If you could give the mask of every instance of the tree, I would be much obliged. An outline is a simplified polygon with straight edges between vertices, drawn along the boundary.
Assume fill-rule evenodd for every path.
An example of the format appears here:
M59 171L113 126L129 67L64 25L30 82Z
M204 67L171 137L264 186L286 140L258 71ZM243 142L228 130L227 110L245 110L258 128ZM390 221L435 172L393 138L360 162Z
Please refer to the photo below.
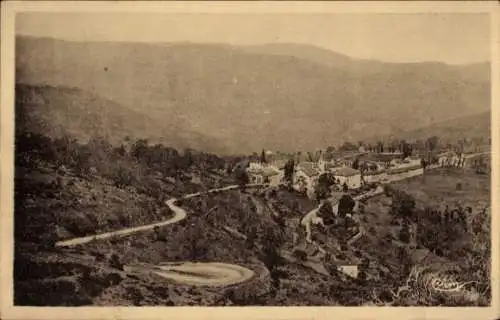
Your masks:
M403 154L402 157L404 159L410 156L411 156L412 152L410 144L409 144L404 140L403 139L400 143L400 150L402 153Z
M284 170L284 178L290 188L293 184L293 180L295 168L295 162L293 158L290 158L285 165Z
M383 153L384 151L384 143L380 141L378 142L377 143L377 152L379 153Z
M341 145L340 150L347 151L356 150L358 149L357 146L352 143L348 141L347 141L345 142L344 142L342 146Z
M359 168L359 157L356 157L353 162L352 164L352 168L356 170L360 169Z
M323 199L327 199L329 197L330 193L330 186L334 184L334 178L331 176L327 174L323 174L319 176L318 181L316 185L315 192L316 200L319 201Z
M138 139L132 146L131 151L131 155L139 160L144 159L146 158L148 151L148 141L145 139Z
M202 227L200 223L196 223L189 228L188 228L187 232L186 246L187 244L191 261L198 261L204 258L208 251L207 243L205 239L199 236L203 234Z
M321 150L317 150L315 158L315 161L320 161L318 160L322 159L323 154L323 150L319 149Z
M459 139L458 141L457 139L457 144L458 148L457 151L460 155L461 154L464 152L464 147L466 143L467 142L463 139Z
M308 161L313 162L315 161L314 157L315 158L313 153L311 152L307 152L308 160Z
M241 189L245 189L246 186L249 182L249 177L245 169L245 168L238 167L234 172L235 174L235 178L237 181L237 182Z
M346 194L341 197L341 198L338 203L338 213L340 217L345 217L346 214L351 214L356 204L355 200L350 196L351 195Z
M270 273L271 287L274 295L280 287L280 276L279 267L282 263L280 253L279 255L280 249L284 242L281 232L276 230L272 227L269 227L265 230L263 242L264 244L261 254L261 259Z
M435 136L431 136L433 137L429 137L426 142L427 148L428 150L433 151L437 148L439 141L439 137Z
M264 148L261 153L260 160L261 163L265 163L267 162L266 160L266 156Z
M408 223L403 223L403 225L400 231L399 236L400 241L404 242L405 243L409 243L410 241L410 234L409 227Z
M113 253L110 258L109 263L110 267L113 268L120 270L123 270L123 265L120 260L117 254L115 253Z
M390 146L390 151L391 153L395 153L397 151L399 143L395 140L391 140L389 144Z
M421 166L423 168L424 172L427 166L427 161L423 158L421 158L421 162L420 160Z
M410 195L404 192L398 191L392 194L392 206L391 204L392 213L400 217L407 218L412 218L416 205L415 199Z
M432 163L431 162L433 155L434 150L438 147L439 141L439 137L435 136L430 136L426 141L426 148L428 152L428 163Z
M331 154L335 152L335 150L336 150L334 146L329 146L328 148L327 146L326 152L327 154Z
M334 214L332 206L330 202L327 201L321 205L318 210L318 216L322 218L325 225L332 225L335 221L335 214Z
M184 151L183 158L184 168L188 168L192 166L195 162L195 159L193 154L193 150L186 148Z
M81 176L85 176L88 174L90 167L90 160L93 154L91 148L88 146L82 146L79 151L74 163L75 167L74 168L77 174Z
M113 153L118 156L123 157L125 156L127 152L123 144L118 147L114 148Z
M134 183L136 179L132 173L129 169L123 166L119 166L113 169L115 170L112 173L112 177L114 181L116 187L120 188L124 188L125 187L130 186Z
M66 136L54 140L54 146L56 155L57 153L56 161L58 165L65 164L63 165L74 167L77 160L78 154L78 144L74 141L71 140Z

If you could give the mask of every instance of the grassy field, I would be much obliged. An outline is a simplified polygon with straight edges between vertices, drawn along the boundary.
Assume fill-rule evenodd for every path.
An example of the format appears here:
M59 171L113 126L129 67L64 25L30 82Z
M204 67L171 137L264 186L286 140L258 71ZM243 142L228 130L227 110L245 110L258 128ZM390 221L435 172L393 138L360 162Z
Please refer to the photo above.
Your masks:
M471 171L450 168L449 170L446 168L428 172L424 177L395 183L394 186L399 189L407 192L412 195L420 206L430 206L444 209L444 205L449 205L450 209L457 204L464 206L470 206L473 208L483 208L490 202L491 194L491 180L490 175L477 174Z

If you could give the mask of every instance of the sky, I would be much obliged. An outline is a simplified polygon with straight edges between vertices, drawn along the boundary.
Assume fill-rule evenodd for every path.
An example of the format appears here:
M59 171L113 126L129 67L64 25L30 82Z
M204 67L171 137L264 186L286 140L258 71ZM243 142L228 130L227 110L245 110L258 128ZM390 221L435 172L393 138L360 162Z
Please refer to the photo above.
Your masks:
M236 45L248 45L278 42L308 44L314 45L356 58L396 62L438 61L450 64L464 64L490 61L490 30L488 14L468 13L388 14L311 13L307 14L267 14L219 13L201 14L159 13L56 13L19 13L16 18L16 34L50 37L75 41L120 41L143 42L183 42L226 43Z

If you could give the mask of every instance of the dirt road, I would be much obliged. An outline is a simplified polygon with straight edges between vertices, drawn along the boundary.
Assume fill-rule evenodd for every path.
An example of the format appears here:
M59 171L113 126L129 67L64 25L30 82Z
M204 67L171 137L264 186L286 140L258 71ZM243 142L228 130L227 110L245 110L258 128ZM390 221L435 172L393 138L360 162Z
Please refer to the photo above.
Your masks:
M182 263L169 263L157 266L151 271L159 276L172 280L178 283L200 286L225 286L232 285L248 281L256 274L251 270L244 267L232 264L213 262L199 262L195 263L191 262L184 262Z
M100 234L60 241L55 244L56 247L65 247L79 245L91 242L91 241L105 239L120 236L124 236L143 231L151 230L151 229L176 223L186 218L187 214L185 210L175 204L179 199L173 198L165 202L168 207L174 212L174 216L164 221L160 222L136 227L126 228L120 230L108 232ZM208 194L237 189L238 185L231 185L226 187L213 189L203 192L199 192L187 195L180 199L187 199L200 196L204 194ZM264 186L260 184L247 185L247 188Z

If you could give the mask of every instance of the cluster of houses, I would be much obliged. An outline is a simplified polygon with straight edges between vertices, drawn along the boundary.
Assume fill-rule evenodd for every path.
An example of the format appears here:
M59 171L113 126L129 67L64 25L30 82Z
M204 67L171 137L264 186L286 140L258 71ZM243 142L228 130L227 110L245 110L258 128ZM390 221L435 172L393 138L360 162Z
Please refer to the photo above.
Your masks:
M421 160L427 156L416 154L403 159L403 155L397 152L391 153L379 153L358 151L351 154L340 156L335 159L325 160L322 154L317 157L316 161L306 160L296 156L293 186L297 191L312 194L320 176L325 173L330 173L334 178L338 186L346 186L351 190L361 188L364 184L379 183L385 183L422 175L424 171ZM284 182L284 168L288 159L274 159L266 163L258 161L250 161L246 169L250 179L250 183L268 183L272 186L277 186ZM489 152L470 154L459 153L451 151L437 155L437 165L444 167L475 168L479 166L490 166Z
M420 157L410 157L402 160L402 154L398 153L368 153L364 152L345 156L337 159L326 161L321 155L317 161L296 161L294 176L293 186L297 191L310 193L314 192L316 185L321 174L326 173L330 173L335 179L337 185L342 186L346 185L350 189L357 189L361 187L366 183L387 182L393 180L397 180L400 175L407 177L410 175L419 175L423 174ZM250 183L268 183L274 187L282 183L284 178L284 168L287 160L274 160L267 163L256 161L250 162L246 169L250 179ZM353 169L354 162L358 162L358 169Z
M453 151L449 151L438 155L438 162L439 166L444 167L469 168L477 168L482 166L489 167L490 165L490 161L489 152L478 153L472 154L458 153Z

